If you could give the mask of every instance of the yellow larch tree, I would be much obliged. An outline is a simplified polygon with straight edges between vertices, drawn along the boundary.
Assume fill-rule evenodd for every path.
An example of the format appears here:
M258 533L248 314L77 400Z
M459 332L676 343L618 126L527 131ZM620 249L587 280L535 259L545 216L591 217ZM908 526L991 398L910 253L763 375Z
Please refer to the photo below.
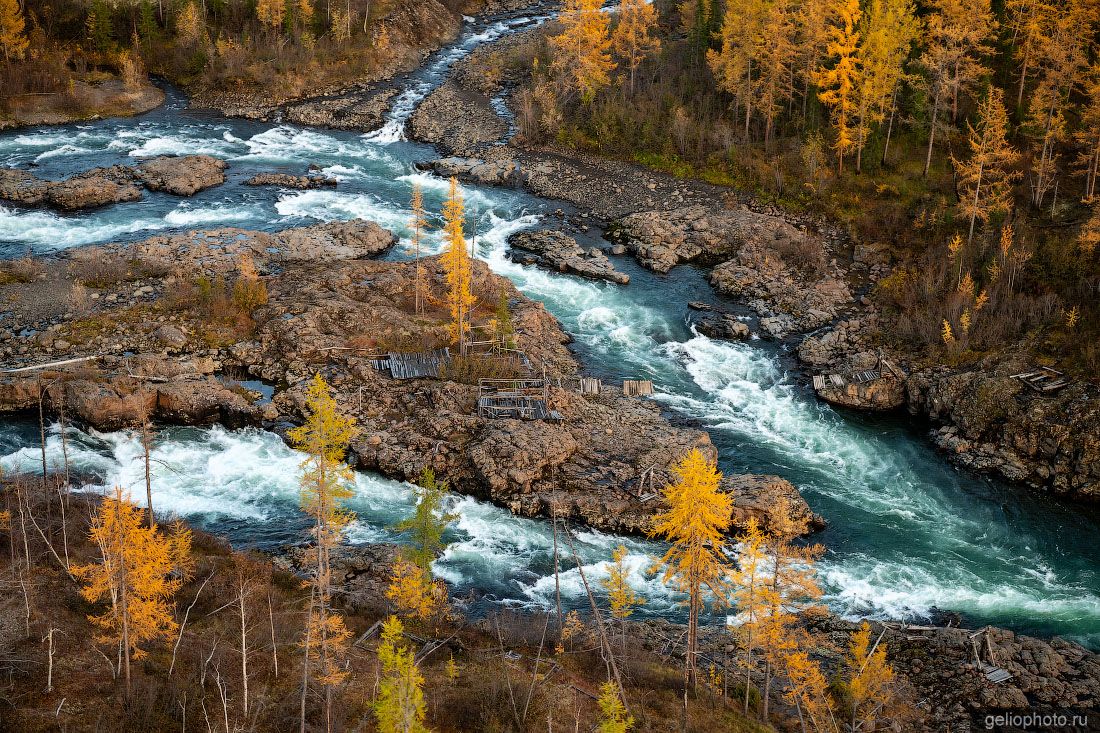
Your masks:
M283 24L286 7L285 0L257 0L256 7L256 16L263 26L274 32L279 32Z
M621 544L613 550L611 562L607 563L608 576L600 581L602 586L607 591L612 618L619 622L621 633L622 645L625 650L625 620L632 615L635 607L644 604L644 599L637 594L628 582L629 570L625 561L628 554L627 548Z
M819 545L795 545L794 540L809 533L809 516L794 510L790 500L781 496L770 509L765 544L770 557L762 591L762 615L759 626L760 647L765 661L765 676L762 694L764 716L766 720L772 678L775 672L787 668L790 655L802 650L807 644L806 636L795 624L798 615L813 606L823 593L816 580L815 561L825 549Z
M374 707L379 733L430 733L424 723L426 708L423 691L424 679L415 663L413 651L404 644L402 624L397 617L392 616L383 624L378 656L381 668L381 677L378 694Z
M754 655L759 644L757 634L769 605L765 585L767 577L768 561L765 534L754 516L749 519L745 530L737 539L736 570L731 573L730 584L732 588L731 601L738 615L736 631L741 638L744 650L745 683L743 704L745 715L749 712L752 672L755 666Z
M1037 61L1039 80L1031 96L1025 130L1036 142L1030 176L1032 205L1041 208L1044 200L1057 178L1057 147L1066 137L1066 113L1071 94L1084 81L1087 68L1091 19L1087 8L1080 4L1071 4L1058 11L1049 35L1042 47Z
M1088 71L1083 88L1086 101L1081 110L1081 123L1074 135L1075 140L1083 147L1077 160L1078 168L1077 173L1084 176L1085 182L1082 200L1091 204L1096 196L1097 183L1100 178L1100 64L1094 64Z
M754 107L753 100L753 71L755 67L755 50L760 41L762 29L767 7L766 0L746 0L727 4L719 35L720 50L707 50L707 62L715 78L718 88L734 96L734 109L743 109L744 134L747 141Z
M182 47L191 48L203 43L206 37L205 22L198 8L194 2L187 2L182 8L176 20L176 40Z
M1012 185L1019 175L1011 169L1020 156L1008 142L1008 117L998 89L991 88L979 106L976 126L968 123L968 143L971 154L968 160L952 159L956 171L960 195L959 212L969 219L968 245L972 242L977 220L987 224L991 216L997 213L1007 213L1012 203Z
M659 51L661 45L660 40L654 33L658 18L656 9L653 4L644 0L621 0L618 11L618 21L611 35L612 47L616 54L625 61L629 70L630 94L634 94L636 70L645 59Z
M872 125L882 124L888 111L893 114L897 92L904 75L904 66L912 43L920 30L912 0L870 0L861 31L861 73L858 85L858 109L856 155L856 171L862 171L862 154Z
M829 42L829 8L832 0L802 0L796 3L796 14L797 34L795 50L803 88L801 92L802 114L804 119L808 113L808 103L812 96L816 96L811 89L811 85L815 84L815 73L820 66Z
M787 677L787 684L784 696L790 704L794 705L803 721L803 730L824 731L838 731L833 712L833 702L828 693L828 682L819 665L812 660L807 651L799 650L788 653L784 659L784 670Z
M873 645L871 641L871 628L867 622L863 622L859 630L851 636L849 649L845 662L849 696L851 700L851 718L852 730L862 729L871 730L874 722L881 717L884 711L888 712L895 695L894 685L896 674L887 661L887 646L881 643L881 636Z
M315 544L312 550L315 568L314 585L304 638L306 668L314 667L316 680L325 689L326 728L331 729L332 692L346 677L343 661L350 636L345 627L343 618L333 611L331 601L331 551L343 538L343 532L354 516L342 503L353 496L353 474L344 461L349 444L356 432L354 419L341 413L326 381L318 373L305 390L304 424L288 432L291 443L307 455L301 466L301 508L313 521L312 533ZM303 678L303 717L308 673Z
M628 713L623 702L620 698L617 686L612 681L604 682L600 689L601 693L597 703L600 710L600 716L595 730L599 733L627 733L634 725L634 719Z
M616 66L611 57L610 16L602 11L602 0L566 0L559 18L563 31L549 40L552 56L551 70L560 81L565 90L576 92L583 103L590 103L598 92L610 83L610 75Z
M98 562L73 567L74 576L82 581L81 595L91 603L110 600L110 607L102 613L88 617L99 631L95 640L120 648L127 694L131 691L131 660L144 658L145 653L140 644L170 635L178 628L172 613L171 600L182 582L172 574L177 565L186 564L184 556L190 554L189 534L176 540L145 524L143 511L134 505L117 486L113 496L105 497L93 515L89 536L100 552Z
M3 50L5 61L19 60L23 58L29 42L25 32L25 20L18 0L0 0L0 46Z
M475 300L472 291L472 270L470 256L464 235L464 209L462 193L455 178L451 177L449 195L442 212L444 221L443 235L447 245L443 258L443 263L448 290L447 301L451 316L450 333L453 343L459 347L460 352L464 353L468 335L471 327L471 313Z
M1046 42L1055 15L1056 5L1048 0L1006 0L1005 8L1012 33L1014 56L1019 64L1016 106L1022 107L1025 88L1029 77L1034 74L1034 66L1043 46Z
M817 83L820 88L819 99L831 109L835 138L833 146L838 158L838 171L843 174L844 157L857 148L858 140L854 126L857 122L858 100L858 87L861 78L859 48L859 27L861 12L858 0L836 0L835 10L836 24L830 27L830 40L826 53L833 59L831 67L819 70L816 76Z
M727 542L725 534L731 524L732 498L720 489L721 475L715 464L707 459L699 449L694 448L672 468L674 480L664 488L663 497L667 508L654 518L650 536L659 536L672 543L666 553L655 565L655 570L662 570L662 581L688 596L687 604L689 611L685 674L688 684L695 684L697 677L697 635L699 614L704 604L704 592L708 592L716 604L726 603L729 566L724 552Z
M409 220L409 226L412 233L410 247L414 252L415 263L414 302L414 309L416 314L422 314L424 309L424 288L422 268L420 257L420 247L423 233L428 229L427 213L424 207L422 191L419 184L413 184L411 203L411 216Z
M928 141L924 174L928 175L937 131L942 124L942 115L946 104L950 103L952 111L951 119L956 119L960 94L974 87L985 72L981 58L996 26L988 0L931 0L924 38L925 50L917 60L924 73L924 87L931 104Z
M771 0L766 3L759 34L754 47L754 61L757 71L752 86L753 103L757 111L764 119L764 139L765 149L770 146L776 119L784 107L793 97L792 77L797 25L794 7L785 0Z
M394 563L390 582L386 591L386 596L402 616L423 621L427 621L434 617L444 605L446 598L428 574L414 562L400 557Z

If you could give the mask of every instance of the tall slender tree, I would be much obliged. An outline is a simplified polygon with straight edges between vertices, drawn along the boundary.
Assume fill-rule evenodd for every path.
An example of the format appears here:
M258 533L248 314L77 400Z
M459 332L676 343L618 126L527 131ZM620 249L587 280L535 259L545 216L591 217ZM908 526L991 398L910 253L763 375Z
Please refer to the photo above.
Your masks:
M0 0L0 47L3 51L5 61L19 60L23 58L29 42L25 32L25 23L21 6L18 0Z
M704 593L709 593L716 604L724 603L729 586L727 578L729 567L724 551L726 544L725 532L731 524L732 501L729 495L720 489L721 473L698 449L693 449L671 469L675 479L664 488L663 495L667 508L654 518L650 535L663 537L672 545L654 567L662 571L662 581L687 594L689 611L685 674L688 685L697 682L697 634L699 615L705 600Z
M887 646L881 643L881 635L875 643L871 643L871 628L867 622L863 622L858 631L851 636L848 653L845 659L845 665L849 696L851 700L851 729L853 733L861 728L867 730L888 711L895 696L894 683L896 674L887 661Z
M959 211L969 219L968 245L972 242L977 221L987 223L993 214L1007 212L1011 206L1012 184L1019 175L1011 169L1020 157L1007 141L1008 120L1006 111L998 90L991 88L980 104L976 126L968 124L968 142L971 152L970 159L963 161L952 158L959 179L960 197Z
M618 12L618 21L611 35L611 45L616 54L625 61L629 70L630 94L634 95L635 85L635 77L637 69L645 59L659 51L661 44L660 40L654 33L658 21L656 7L645 0L620 0Z
M328 385L318 373L306 388L303 425L288 432L292 444L306 454L301 481L301 507L313 520L313 560L315 566L313 600L308 618L304 644L306 660L316 671L315 680L324 687L326 730L332 730L332 693L347 675L342 662L350 634L345 629L343 618L332 609L331 551L342 540L344 531L354 515L342 506L353 494L351 469L343 462L348 446L356 431L354 419L341 413Z
M381 668L381 678L378 697L374 705L374 711L380 733L429 733L424 721L426 708L423 691L424 679L415 663L413 651L404 644L403 635L404 631L400 620L392 616L383 624L382 641L377 652Z
M839 172L843 173L844 159L847 154L857 149L859 142L856 129L858 108L858 87L861 81L859 38L859 22L862 14L857 0L836 0L835 8L836 24L830 27L830 41L826 51L833 60L831 67L820 70L815 77L820 88L819 99L831 109L835 137L833 147L837 155Z
M475 300L472 291L472 265L464 234L464 209L462 193L456 180L453 176L450 180L449 196L443 207L444 231L447 248L443 258L443 262L448 290L447 300L451 316L450 332L453 343L457 345L461 353L465 353L467 340L471 325L471 313Z
M415 313L422 314L424 309L423 277L420 256L422 234L428 229L427 215L424 207L422 191L419 184L413 184L411 203L411 216L409 222L409 226L412 232L411 247L414 252L415 261L414 306Z

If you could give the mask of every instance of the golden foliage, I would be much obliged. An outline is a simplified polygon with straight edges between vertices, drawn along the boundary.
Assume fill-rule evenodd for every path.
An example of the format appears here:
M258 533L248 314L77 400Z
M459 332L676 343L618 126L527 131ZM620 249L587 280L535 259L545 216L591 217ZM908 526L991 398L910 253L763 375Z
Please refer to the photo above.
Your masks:
M973 238L976 220L987 224L993 214L1007 213L1012 204L1012 184L1020 175L1010 169L1020 157L1008 142L1008 116L998 91L991 89L979 106L977 125L968 124L968 143L972 154L967 161L951 158L959 178L960 198L959 209L961 214L969 219L969 240Z
M380 733L428 733L424 720L426 708L423 692L424 678L415 664L413 651L403 644L403 625L395 615L383 623L381 643L377 652L382 670L378 697L374 705L374 711Z
M597 703L600 710L600 717L595 730L599 733L626 733L634 726L634 718L628 714L624 704L620 698L617 687L613 682L607 681L600 686L601 693Z
M447 301L451 315L450 331L453 342L461 348L465 343L470 330L471 312L475 299L472 293L472 268L464 234L464 212L463 197L456 180L453 176L450 181L449 197L443 208L444 232L447 249L443 256L443 265L448 288Z
M206 36L204 19L201 17L199 9L193 1L185 4L181 10L176 20L176 40L182 47L195 47L204 41Z
M3 50L5 61L18 60L23 58L30 42L25 33L25 23L20 3L16 0L0 0L0 46Z
M603 0L566 0L559 18L563 31L549 40L553 55L551 70L562 82L563 88L575 91L583 102L590 103L599 91L610 83L610 73L616 67L610 56L611 39L609 33L610 17L601 10Z
M854 126L858 105L857 91L861 80L859 37L859 23L862 15L858 0L835 0L834 13L840 24L829 28L831 39L827 48L827 54L835 59L831 68L822 69L814 77L820 88L819 99L831 108L835 135L833 146L837 154L841 172L845 155L856 149L858 142Z
M871 730L873 723L882 711L888 709L894 697L893 685L895 680L895 672L886 660L887 646L877 642L873 647L870 640L871 630L868 622L863 622L859 630L851 636L848 654L845 659L848 682L848 690L852 703L852 719L853 727L861 723L865 729Z
M654 54L661 48L660 39L654 35L658 18L655 6L645 0L620 0L617 23L611 35L611 44L616 54L625 60L630 72L630 89L633 94L636 70L645 58Z
M172 614L171 599L180 586L180 580L172 577L173 570L190 552L190 535L176 535L174 539L159 533L155 524L151 529L145 522L143 510L131 503L117 486L113 497L105 497L93 516L89 536L99 549L100 562L73 567L73 574L83 582L80 594L89 602L111 601L105 612L87 617L99 630L95 640L114 646L129 645L128 654L137 660L146 655L139 645L171 634L178 628Z
M386 596L394 605L401 615L425 621L435 617L445 603L445 589L441 594L440 587L433 582L429 573L413 562L403 559L398 559L393 566L391 581L386 591Z
M630 616L636 606L644 604L644 599L639 596L628 583L629 569L624 562L628 553L627 548L621 544L612 552L612 561L607 564L608 572L608 577L601 580L601 584L608 592L612 618L623 620Z

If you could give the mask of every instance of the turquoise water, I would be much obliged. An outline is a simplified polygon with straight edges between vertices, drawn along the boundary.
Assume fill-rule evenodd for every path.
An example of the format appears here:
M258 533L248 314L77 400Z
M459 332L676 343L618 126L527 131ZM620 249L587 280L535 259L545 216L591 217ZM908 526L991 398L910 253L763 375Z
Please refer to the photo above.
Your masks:
M707 428L720 451L722 470L774 474L792 480L830 525L818 538L828 549L820 567L831 607L846 614L920 619L940 610L963 613L971 623L993 623L1039 634L1063 634L1100 647L1100 544L1092 541L1099 523L1096 511L1062 504L957 470L946 463L905 419L844 414L817 402L789 371L792 361L772 343L717 343L690 330L686 301L714 299L701 272L686 266L660 277L621 258L616 264L633 277L628 287L589 282L512 263L504 255L507 235L535 225L559 205L513 190L466 188L468 208L478 210L478 255L547 307L576 339L574 346L588 372L601 377L652 377L669 415ZM42 177L59 177L99 165L129 163L151 155L205 152L229 161L229 182L187 200L150 192L143 201L70 216L13 207L0 207L0 255L15 256L30 250L46 252L103 241L131 241L164 231L230 226L270 230L334 219L370 218L404 235L411 183L422 183L429 208L439 210L447 182L416 170L413 163L435 157L431 148L401 141L401 122L448 64L494 29L477 26L416 79L388 127L372 136L235 120L188 111L181 96L171 91L168 106L140 118L0 133L0 164L32 167ZM270 432L170 429L159 436L156 495L160 509L189 517L242 543L269 549L304 538L293 477L299 458ZM461 518L435 571L480 603L546 604L553 595L548 527L468 498L454 498ZM388 527L412 508L409 486L363 473L353 505L360 517L349 535L354 543L394 538ZM131 435L75 433L77 465L104 478L101 482L140 487L139 452ZM341 181L336 190L290 191L242 186L243 181L260 170L302 173L311 162ZM641 571L653 544L629 540L632 581L651 598L646 613L678 615L674 600ZM36 460L34 431L12 419L0 436L0 463L7 469ZM579 551L594 576L618 538L584 531ZM564 594L578 604L582 591L575 569L565 577ZM54 460L60 460L57 435L49 443Z

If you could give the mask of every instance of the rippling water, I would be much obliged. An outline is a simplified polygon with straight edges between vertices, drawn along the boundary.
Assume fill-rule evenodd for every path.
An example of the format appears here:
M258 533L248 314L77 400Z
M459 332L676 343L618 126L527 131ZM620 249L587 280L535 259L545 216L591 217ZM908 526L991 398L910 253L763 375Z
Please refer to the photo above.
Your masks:
M597 377L652 377L669 412L692 420L708 429L720 451L722 470L776 474L793 481L831 525L819 538L829 547L821 567L831 606L844 613L921 619L937 608L1030 632L1065 635L1100 646L1100 543L1092 542L1099 522L1095 510L1069 506L957 471L945 462L905 420L840 413L820 403L786 373L790 360L770 344L717 342L691 332L684 304L690 300L715 300L701 271L685 266L664 277L650 273L619 257L617 265L633 277L628 287L594 283L511 263L503 255L508 234L534 225L559 205L507 190L466 188L468 211L478 211L478 255L549 309L572 335L586 368ZM226 119L185 110L183 98L172 91L167 107L140 118L0 134L0 164L32 167L42 177L57 178L95 166L128 162L159 154L208 153L229 161L229 182L187 200L149 192L143 201L70 216L13 207L0 208L0 253L9 256L107 241L133 241L155 232L229 225L271 230L334 219L368 217L404 235L411 184L421 182L429 208L439 210L447 182L416 170L412 163L435 156L430 148L401 141L400 124L447 65L492 29L473 27L457 48L442 53L398 104L393 125L371 136ZM304 537L293 477L300 458L270 432L168 429L158 437L155 497L160 509L187 516L242 543L270 549ZM459 590L513 603L546 604L553 597L550 533L546 525L467 498L453 498L461 518L449 534L453 543L435 568ZM358 477L352 542L393 539L388 527L411 510L411 487L364 473ZM135 439L125 434L74 433L78 466L114 483L141 488L140 458ZM310 162L341 181L337 190L293 191L242 186L243 181L260 170L303 173ZM675 600L642 572L653 544L628 540L633 583L651 599L645 613L677 614ZM12 419L0 434L1 465L7 470L36 461L36 431ZM618 538L584 531L578 550L594 577ZM565 575L563 592L577 604L582 592L575 569ZM49 451L59 461L59 439L53 434Z

